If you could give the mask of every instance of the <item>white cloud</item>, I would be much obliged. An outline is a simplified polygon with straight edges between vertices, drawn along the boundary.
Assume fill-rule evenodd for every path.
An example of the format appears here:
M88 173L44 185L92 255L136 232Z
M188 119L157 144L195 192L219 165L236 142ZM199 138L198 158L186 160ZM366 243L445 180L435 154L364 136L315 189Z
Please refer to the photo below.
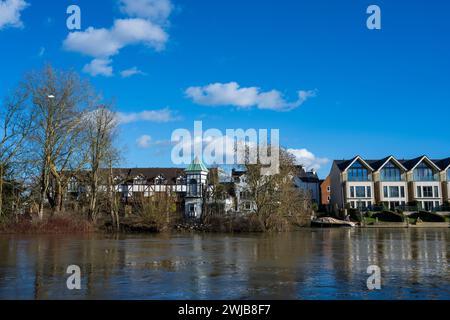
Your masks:
M143 121L151 122L164 123L173 121L177 121L177 117L175 117L170 109L167 108L159 110L148 110L136 113L129 113L117 112L117 120L119 124L126 124Z
M304 148L302 149L288 149L287 151L293 155L295 156L297 164L302 166L307 170L312 170L310 169L319 170L323 165L328 164L330 160L326 158L322 158L316 157L313 153L308 150Z
M164 49L169 37L166 31L164 30L168 23L167 20L171 12L172 6L170 0L120 0L121 7L121 11L129 16L123 19L116 19L110 28L95 28L91 26L84 31L70 32L63 43L64 50L80 53L91 57L95 59L100 59L105 60L119 54L120 50L128 46L141 44L160 52Z
M112 61L113 60L107 59L95 59L90 62L90 63L85 65L83 69L83 72L87 73L94 77L99 75L106 76L108 77L113 75L113 69L110 65Z
M121 11L129 16L134 17L144 18L159 23L164 23L168 18L171 13L173 8L172 4L170 0L120 0Z
M136 75L145 75L145 73L137 68L138 67L132 67L132 68L121 71L121 73L120 73L123 78L127 78Z
M136 141L139 147L142 148L146 148L150 147L151 140L152 140L151 136L147 135L143 135L136 140Z
M266 109L278 111L288 111L296 108L300 106L307 100L316 95L316 91L298 91L298 96L297 100L290 102L286 101L281 92L274 90L263 92L257 87L242 87L236 82L218 83L211 84L201 87L190 87L185 92L186 96L191 99L197 104L209 106L234 106L240 108L247 108L256 107L260 109Z
M21 21L21 11L28 7L30 5L26 1L22 0L6 0L4 1L0 1L0 30L7 27L11 27L22 28L24 23Z
M142 43L157 50L162 50L169 36L166 33L160 26L156 25L149 21L137 18L135 19L119 19L114 22L114 26L110 29L97 29L90 27L85 31L73 32L69 33L68 37L64 40L63 47L68 51L78 52L96 58L104 58L113 56L118 54L121 49L129 45Z
M41 57L43 57L46 51L45 47L41 47L39 50L38 56Z

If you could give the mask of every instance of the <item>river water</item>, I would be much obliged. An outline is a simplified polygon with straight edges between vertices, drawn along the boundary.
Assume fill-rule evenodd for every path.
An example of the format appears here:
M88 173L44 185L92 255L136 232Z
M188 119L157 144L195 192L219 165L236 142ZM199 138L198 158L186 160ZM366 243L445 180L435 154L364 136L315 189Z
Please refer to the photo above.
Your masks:
M450 299L450 276L448 268L450 249L450 229L306 229L299 231L281 234L257 234L233 235L211 234L157 235L131 235L109 236L100 235L78 236L0 236L0 299ZM69 290L66 283L69 276L66 272L69 265L78 265L81 270L81 290ZM367 286L367 268L372 265L379 266L381 273L381 289L370 291Z

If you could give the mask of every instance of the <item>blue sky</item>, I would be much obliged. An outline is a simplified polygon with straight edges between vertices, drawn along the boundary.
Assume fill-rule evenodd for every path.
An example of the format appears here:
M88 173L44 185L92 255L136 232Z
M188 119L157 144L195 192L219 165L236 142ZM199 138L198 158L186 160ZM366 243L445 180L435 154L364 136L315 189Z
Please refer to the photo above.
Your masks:
M171 166L169 141L173 130L179 128L193 130L194 120L202 120L204 129L253 128L280 129L281 145L295 150L303 162L318 168L322 178L328 173L332 159L350 158L357 154L367 158L379 158L392 154L402 159L426 154L433 158L444 158L450 156L450 36L450 3L438 0L395 1L255 0L200 1L196 0L108 0L100 1L0 0L0 97L5 96L18 82L25 72L51 62L57 68L71 68L90 80L107 98L115 98L117 110L127 122L120 126L120 143L124 151L123 166ZM366 26L366 9L371 3L381 7L382 30L368 30ZM81 8L81 30L73 33L66 26L66 8L74 3Z

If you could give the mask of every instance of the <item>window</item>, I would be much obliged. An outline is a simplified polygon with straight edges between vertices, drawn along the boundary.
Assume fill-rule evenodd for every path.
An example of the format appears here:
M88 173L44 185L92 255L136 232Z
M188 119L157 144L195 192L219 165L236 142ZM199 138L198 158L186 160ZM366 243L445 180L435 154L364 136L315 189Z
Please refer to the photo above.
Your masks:
M439 190L438 186L434 186L434 197L437 198L439 197Z
M141 176L138 176L134 178L134 182L132 182L136 185L143 185L145 183L145 179Z
M352 185L350 188L350 194L353 199L355 196L354 188Z
M77 193L78 191L78 183L76 178L75 177L71 177L69 180L68 186L67 189L69 193Z
M197 181L196 179L191 179L190 182L191 190L191 194L195 196L198 192L198 188Z
M370 198L372 197L371 192L371 188L369 185L367 188L367 197Z
M385 165L385 166L381 171L381 180L384 181L401 181L401 172L399 168L395 166L392 162L390 162Z
M422 197L421 187L419 186L417 186L417 197L420 198Z
M357 201L356 205L359 210L361 210L365 208L365 201Z
M365 187L358 187L358 186L355 188L356 192L356 197L359 198L365 198L366 196Z
M414 180L417 181L434 181L434 175L432 170L425 162L421 162L416 168L414 171Z
M439 208L440 206L440 204L437 200L435 203L435 208Z
M402 199L403 198L405 198L405 187L401 186L400 189Z
M450 182L450 169L448 169L447 172L447 181Z
M369 176L368 170L358 161L356 161L348 170L348 180L351 181L370 181Z
M367 207L370 208L372 207L372 202L370 201L367 202Z
M330 201L330 196L327 196L327 200Z
M327 192L330 193L331 189L331 187L329 185L327 188Z
M161 176L158 176L155 180L155 184L160 185L164 184L165 180L165 178L164 177L160 175Z
M181 176L177 178L176 183L180 185L186 184L185 183L185 178Z
M433 196L433 188L430 186L424 186L423 189L423 197L426 198L432 198Z
M399 191L399 187L397 186L391 186L389 191L391 199L392 198L398 198L400 195Z
M388 187L386 186L384 186L383 189L384 197L387 198L389 197L388 191Z

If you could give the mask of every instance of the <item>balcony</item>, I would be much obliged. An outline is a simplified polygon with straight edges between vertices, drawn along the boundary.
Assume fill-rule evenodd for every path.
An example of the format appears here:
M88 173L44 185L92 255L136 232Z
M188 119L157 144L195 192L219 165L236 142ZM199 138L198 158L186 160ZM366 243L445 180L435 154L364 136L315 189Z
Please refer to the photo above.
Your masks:
M439 176L440 175L435 175L433 176L415 176L413 177L413 181L418 182L436 182L440 181Z

